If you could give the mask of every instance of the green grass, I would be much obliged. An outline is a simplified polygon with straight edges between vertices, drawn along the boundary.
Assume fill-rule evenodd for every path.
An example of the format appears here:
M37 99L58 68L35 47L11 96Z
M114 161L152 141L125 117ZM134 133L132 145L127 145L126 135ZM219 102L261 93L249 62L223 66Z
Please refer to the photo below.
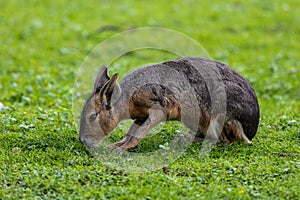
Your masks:
M88 198L109 199L280 199L300 199L300 97L299 93L300 79L300 56L299 52L300 30L299 0L279 1L235 1L158 1L122 1L115 3L96 1L21 1L0 1L0 101L7 107L0 112L0 199L84 199ZM209 53L212 58L229 65L250 81L258 95L261 109L261 119L258 132L251 146L235 143L231 145L217 145L206 158L199 156L200 146L192 145L183 156L163 169L145 173L129 173L109 168L99 160L89 156L78 140L78 135L72 115L72 101L73 87L77 71L83 60L98 43L115 34L133 28L146 26L155 26L173 29L184 33L198 41ZM154 53L134 52L115 61L115 70L133 68L149 62L158 62L170 56L162 53L158 56ZM145 151L153 146L152 138L148 138L133 152ZM173 126L167 124L156 138L160 139L174 130ZM115 139L119 139L121 135L114 135Z

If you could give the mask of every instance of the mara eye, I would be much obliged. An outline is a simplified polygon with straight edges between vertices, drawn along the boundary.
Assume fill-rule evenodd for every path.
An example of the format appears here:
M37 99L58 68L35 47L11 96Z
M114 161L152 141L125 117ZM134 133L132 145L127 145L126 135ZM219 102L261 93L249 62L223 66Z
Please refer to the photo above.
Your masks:
M93 114L89 117L89 121L92 122L96 120L97 116L97 114L95 113Z

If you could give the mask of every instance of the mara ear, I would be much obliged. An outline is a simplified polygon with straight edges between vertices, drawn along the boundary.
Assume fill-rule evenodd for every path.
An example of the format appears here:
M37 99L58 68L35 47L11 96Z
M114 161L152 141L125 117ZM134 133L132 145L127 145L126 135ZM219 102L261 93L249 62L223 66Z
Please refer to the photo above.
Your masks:
M104 86L105 83L110 80L110 77L108 75L108 68L107 66L103 66L100 68L95 81L94 84L94 93L98 88L102 88L100 87Z
M110 80L106 82L102 88L101 89L99 88L96 90L94 100L95 98L95 105L96 111L100 111L102 107L102 109L110 110L111 108L114 104L120 97L122 92L120 86L117 81L119 74L117 73L118 74L114 74Z

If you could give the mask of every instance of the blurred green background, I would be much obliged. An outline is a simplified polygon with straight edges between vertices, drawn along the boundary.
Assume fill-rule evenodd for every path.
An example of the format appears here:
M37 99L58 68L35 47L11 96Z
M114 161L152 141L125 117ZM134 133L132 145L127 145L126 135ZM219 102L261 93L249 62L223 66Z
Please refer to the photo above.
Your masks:
M80 199L84 198L145 199L210 199L214 198L237 199L272 199L279 198L298 199L300 182L299 175L300 162L299 158L300 122L299 110L300 62L299 46L300 36L299 0L250 1L232 0L195 1L191 0L179 1L69 1L31 0L23 1L11 0L0 2L0 102L6 106L0 113L0 199L45 198ZM199 148L195 145L181 158L163 170L145 174L128 174L110 169L88 155L77 139L78 135L72 117L72 101L73 87L77 71L83 61L96 45L118 32L140 27L164 27L184 33L194 39L206 49L212 58L230 66L251 82L258 96L261 109L261 123L253 146L246 146L238 143L228 146L217 146L206 159L198 159ZM156 53L144 51L132 53L116 61L114 70L133 68L143 64L162 61L170 57L167 53Z

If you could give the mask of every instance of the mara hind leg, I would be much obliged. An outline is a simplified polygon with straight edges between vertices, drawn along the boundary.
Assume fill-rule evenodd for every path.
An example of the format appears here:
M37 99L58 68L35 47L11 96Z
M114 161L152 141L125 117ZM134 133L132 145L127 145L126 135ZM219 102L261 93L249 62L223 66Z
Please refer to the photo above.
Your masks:
M249 144L253 143L247 138L247 137L244 132L242 125L239 121L235 120L228 120L225 124L220 137L221 140L228 144L232 143L235 139L236 140Z
M202 132L199 128L198 130L195 136L194 135L193 143L199 143L204 141L205 139L205 134L203 132L203 130Z
M225 116L223 115L218 115L210 120L209 123L210 124L203 124L199 126L197 133L195 137L194 142L201 142L205 140L206 140L212 143L217 143L220 141L221 133L223 128L223 124Z

